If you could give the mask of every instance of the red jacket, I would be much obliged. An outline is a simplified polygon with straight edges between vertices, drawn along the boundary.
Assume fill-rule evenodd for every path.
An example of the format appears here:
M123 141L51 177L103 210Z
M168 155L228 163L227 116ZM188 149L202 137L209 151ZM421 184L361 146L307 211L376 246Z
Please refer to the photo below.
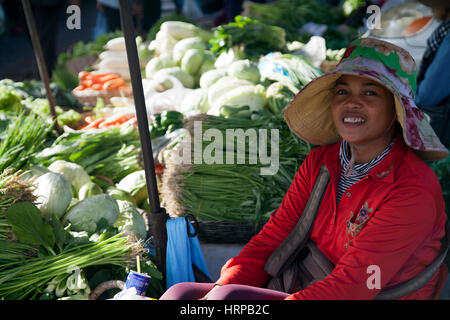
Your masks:
M306 289L290 295L287 299L373 299L381 289L395 285L410 279L426 268L441 252L441 239L444 235L446 217L442 192L438 179L429 167L409 148L405 144L399 135L389 154L360 181L349 188L343 195L338 206L336 202L337 186L341 170L339 155L340 143L318 147L311 151L299 169L279 208L274 212L262 230L250 240L237 257L232 258L223 266L220 277L216 283L223 284L236 283L264 287L270 277L263 269L268 258L293 229L302 213L322 164L326 165L330 173L330 182L312 228L310 237L336 266L332 273L324 279L316 282ZM444 262L431 280L421 289L402 299L436 299L446 282L447 268ZM373 274L372 264L379 267L380 289L368 287L367 283L377 283L368 279Z

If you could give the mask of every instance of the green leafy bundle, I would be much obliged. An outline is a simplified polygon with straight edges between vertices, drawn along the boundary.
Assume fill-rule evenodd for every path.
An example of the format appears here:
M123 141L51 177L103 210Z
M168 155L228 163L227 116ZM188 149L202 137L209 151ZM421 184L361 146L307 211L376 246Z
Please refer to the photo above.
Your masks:
M323 4L315 0L279 0L262 4L249 1L245 1L243 5L243 15L247 16L253 19L257 19L263 23L283 28L286 32L286 41L293 41L299 39L299 29L308 22L331 25L336 24L341 22L343 17L339 9Z
M246 149L244 164L240 164L236 161L232 164L213 164L201 163L178 167L169 161L163 176L163 185L162 196L169 212L180 214L192 214L200 220L251 222L256 226L261 222L265 222L273 211L277 209L293 178L298 168L313 146L298 139L289 129L280 115L272 116L266 115L258 119L228 118L209 116L202 119L202 130L214 129L222 131L222 135L226 140L226 129L241 129L245 131L249 129L270 129L279 130L279 169L275 175L262 175L260 170L264 165L259 161L255 164L250 164L249 159L250 155L248 145ZM227 150L225 141L223 154L231 153L233 159L237 159L238 148L236 143L234 150ZM185 127L189 128L195 118L191 118ZM203 152L209 143L203 143ZM270 141L270 135L266 138Z
M139 133L134 126L127 126L129 127L102 129L87 131L80 131L65 133L58 137L51 146L36 154L36 164L47 167L56 160L64 160L76 163L82 166L89 175L98 175L107 177L116 183L129 174L138 170L142 170Z
M46 120L34 114L27 114L23 112L18 115L17 118L10 122L6 130L0 137L0 172L2 172L8 168L12 168L16 170L23 169L27 169L31 163L36 153L45 148L48 143L48 139L51 135L52 128L52 124L47 122Z
M94 281L89 283L85 275L95 273L100 268L104 271L113 269L118 266L122 271L120 280L126 280L126 270L136 265L135 256L142 256L143 271L151 275L156 281L152 289L158 288L157 283L162 279L162 275L151 261L141 243L136 241L130 236L118 232L112 228L108 228L89 238L70 232L70 225L66 226L55 216L44 218L38 208L32 202L17 202L9 207L4 215L14 234L15 239L0 240L3 250L0 256L0 299L14 300L29 299L54 299L64 297L68 299L88 299L91 291L90 286L99 284ZM22 259L10 259L11 251L18 257L22 249Z
M248 17L236 16L234 22L218 26L214 30L214 36L210 39L211 51L219 54L226 51L231 48L236 47L242 47L246 57L250 59L257 60L260 56L272 51L277 51L284 50L286 43L286 33L284 29L274 25L270 25Z

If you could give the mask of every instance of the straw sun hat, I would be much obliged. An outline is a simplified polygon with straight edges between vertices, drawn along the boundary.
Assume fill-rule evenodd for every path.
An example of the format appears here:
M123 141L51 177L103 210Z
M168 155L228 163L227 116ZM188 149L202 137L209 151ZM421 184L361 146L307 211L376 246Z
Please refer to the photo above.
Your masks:
M420 109L414 103L414 93L416 89L416 63L406 50L385 41L370 38L356 39L348 46L342 59L333 72L325 74L313 80L299 92L284 111L284 117L289 127L299 138L312 144L321 145L335 143L341 140L333 122L331 111L331 104L335 82L343 75L351 75L362 76L373 80L383 85L392 92L394 96L397 119L401 126L405 143L417 153L423 160L439 160L448 156L448 151L439 140L429 123L428 119Z

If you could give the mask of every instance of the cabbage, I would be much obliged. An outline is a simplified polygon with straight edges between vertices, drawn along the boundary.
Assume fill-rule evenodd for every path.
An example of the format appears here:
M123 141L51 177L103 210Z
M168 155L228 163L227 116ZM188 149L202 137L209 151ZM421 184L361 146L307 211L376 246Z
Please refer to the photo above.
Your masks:
M181 107L183 113L190 111L197 110L199 110L204 113L207 113L210 108L210 106L208 103L208 93L207 89L199 88L198 88L189 93L183 100Z
M175 63L170 55L164 54L157 57L152 58L147 64L145 70L145 74L146 78L149 78L158 71L165 68L168 68L176 66Z
M215 55L210 51L208 51L208 50L204 52L204 57L203 62L201 66L199 71L200 75L201 75L210 70L216 69L215 68L215 66L214 66L216 59Z
M233 107L237 107L248 106L250 109L250 111L257 111L263 109L267 101L265 95L265 88L261 85L246 85L248 86L237 87L227 92L221 96L214 102L214 106L207 114L219 116L220 114L220 107L224 106Z
M144 218L141 215L136 208L131 202L118 200L118 204L120 213L118 218L113 225L121 232L133 232L139 239L145 240L147 235L147 231Z
M207 71L201 75L200 80L200 87L205 89L209 87L213 84L218 80L226 76L226 72L222 70L217 69L213 69L208 71Z
M109 195L105 194L101 194L92 196L80 201L70 208L63 220L71 224L71 230L79 232L81 231L85 231L92 234L104 228L112 226L120 215L119 207L117 201Z
M217 106L217 101L222 95L227 93L236 88L247 86L254 86L254 84L246 80L242 80L229 76L221 78L209 87L208 92L208 101L209 105L213 108L219 107L221 106Z
M233 76L239 79L246 80L256 84L260 81L261 76L257 65L249 60L238 60L233 62L230 66L227 71L230 76Z
M75 163L70 162L63 160L55 160L48 168L50 171L58 173L64 176L73 186L77 195L81 187L87 183L91 182L90 176L87 173L81 166Z
M194 49L188 49L184 55L181 61L181 70L191 75L193 75L197 73L197 72L200 68L203 62L204 56L204 50L197 49L193 48Z
M48 172L37 178L35 182L36 188L33 193L37 198L37 206L40 210L43 216L50 217L55 214L59 218L63 216L72 199L72 188L70 182L61 174L53 172Z
M136 204L134 197L129 193L123 190L118 189L114 187L111 187L107 189L107 193L117 200L128 201L133 203L133 205L137 205Z
M190 37L181 40L176 43L173 49L173 59L177 65L178 64L182 62L181 61L188 49L194 49L192 48L206 50L206 43L199 37Z
M81 187L78 193L78 199L81 200L82 200L91 196L104 193L100 186L93 182L88 182L90 183L87 183Z
M127 192L132 195L136 202L138 206L148 197L146 179L145 174L145 170L139 170L128 175L123 178L116 186L116 188Z
M176 67L166 68L164 68L156 72L152 77L152 78L157 80L160 78L162 78L167 75L170 75L178 79L182 84L185 88L193 88L194 86L194 78L189 74L182 70L181 71L181 67L177 66Z

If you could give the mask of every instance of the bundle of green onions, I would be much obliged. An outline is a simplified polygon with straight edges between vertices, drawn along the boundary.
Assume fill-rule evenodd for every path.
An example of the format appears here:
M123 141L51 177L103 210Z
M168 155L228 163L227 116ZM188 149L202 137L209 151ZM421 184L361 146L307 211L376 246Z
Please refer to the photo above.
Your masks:
M246 148L245 164L209 164L205 163L195 164L184 164L176 163L169 157L162 179L161 199L163 204L171 215L178 216L186 214L193 214L198 220L206 220L248 222L258 224L266 221L272 212L277 209L299 166L312 148L309 144L302 141L292 134L281 116L273 116L263 117L257 120L208 116L201 116L203 132L211 128L220 130L225 138L227 129L279 129L279 165L278 172L274 175L260 175L263 164L259 161L255 164L250 164L248 148ZM185 126L190 132L194 122L201 118L190 118ZM237 149L227 151L224 144L223 155L230 151L236 157ZM208 144L203 143L202 152Z
M6 131L2 134L0 146L0 172L3 172L7 168L12 168L16 170L23 169L27 169L33 160L34 154L43 149L47 141L49 134L52 129L52 124L48 123L45 119L33 114L20 113L15 120L14 118L10 123Z
M64 160L76 163L82 166L89 175L100 175L110 178L114 183L118 182L128 174L142 169L139 135L137 129L133 126L118 128L113 128L91 131L77 131L63 134L56 139L53 145L43 150L36 155L36 163L47 167L56 160Z
M75 266L81 269L91 266L98 265L116 265L125 267L134 262L133 250L136 243L129 242L128 238L120 234L117 234L111 237L102 239L96 242L90 242L66 249L58 255L52 256L37 257L28 259L26 263L19 263L15 262L2 264L0 271L0 299L14 300L29 299L35 299L38 295L42 293L48 283L53 279L58 276L66 274L69 270Z

